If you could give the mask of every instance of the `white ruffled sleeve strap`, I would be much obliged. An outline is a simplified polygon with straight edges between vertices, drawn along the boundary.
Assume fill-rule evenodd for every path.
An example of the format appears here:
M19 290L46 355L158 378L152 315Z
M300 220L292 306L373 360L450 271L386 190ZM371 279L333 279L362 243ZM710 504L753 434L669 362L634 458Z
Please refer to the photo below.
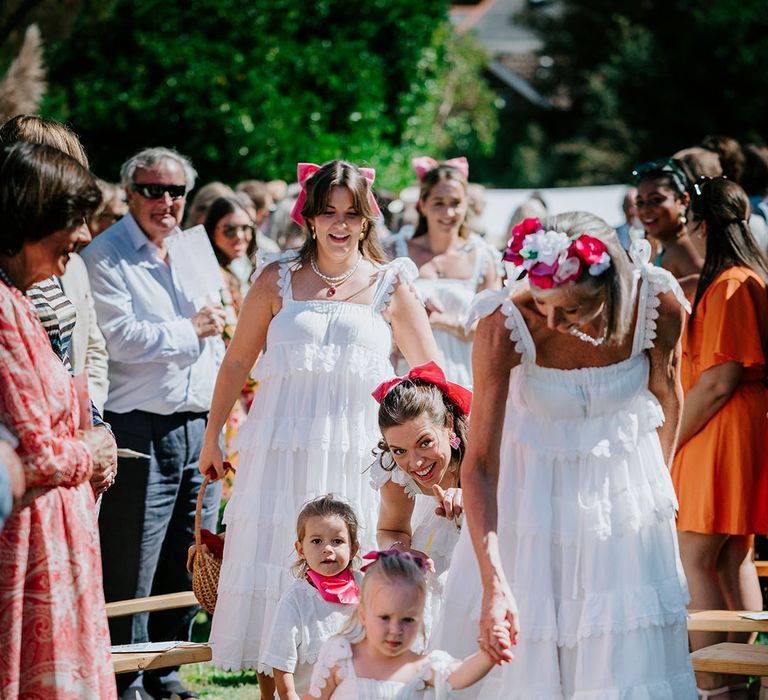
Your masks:
M493 289L487 289L475 295L471 305L467 313L467 320L465 326L465 332L469 333L476 322L485 317L489 316L497 310L506 300L508 296L508 289L497 290Z
M268 265L276 262L279 263L279 272L278 285L281 297L284 295L286 280L291 268L292 264L298 261L299 256L298 251L293 250L276 253L257 251L255 268L250 278L250 283L253 284L261 275Z
M313 668L310 682L309 695L319 699L335 667L341 677L345 677L352 657L352 651L349 641L341 635L335 635L325 642L319 652L318 659Z
M680 285L673 275L666 269L654 265L650 262L651 252L651 245L646 239L636 239L630 246L629 254L634 265L644 280L644 299L641 299L641 306L640 310L643 314L644 330L642 338L642 346L637 350L645 350L653 347L656 336L656 322L658 318L659 295L666 293L671 291L687 313L691 313L691 306Z
M434 696L435 700L445 700L457 696L448 679L452 672L461 665L461 661L454 658L446 652L439 650L433 650L428 657L428 663L425 668L422 678L426 682L430 681L434 687Z
M370 484L374 490L379 490L387 483L391 481L402 487L406 494L410 499L414 500L420 491L414 480L396 465L391 455L387 452L382 455L381 459L377 459L371 464L370 471Z
M377 290L374 296L373 305L374 309L380 312L387 308L392 294L397 288L401 284L405 283L411 286L418 295L412 283L418 278L418 269L413 261L409 258L404 257L400 257L382 266L380 273L380 278Z

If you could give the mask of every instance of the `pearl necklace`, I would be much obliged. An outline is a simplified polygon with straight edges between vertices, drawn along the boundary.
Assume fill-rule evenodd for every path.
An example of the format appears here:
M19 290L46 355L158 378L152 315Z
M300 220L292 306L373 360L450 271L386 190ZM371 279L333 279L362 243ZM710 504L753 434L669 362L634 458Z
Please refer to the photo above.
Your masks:
M596 347L601 346L606 339L608 327L607 328L607 323L601 334L597 339L575 328L570 329L570 334L584 342L586 342Z
M353 267L336 277L324 275L318 268L314 256L310 260L310 264L313 272L325 282L329 287L327 292L327 296L331 297L335 295L337 287L345 282L352 277L358 268L362 259L362 255L359 255L357 260Z

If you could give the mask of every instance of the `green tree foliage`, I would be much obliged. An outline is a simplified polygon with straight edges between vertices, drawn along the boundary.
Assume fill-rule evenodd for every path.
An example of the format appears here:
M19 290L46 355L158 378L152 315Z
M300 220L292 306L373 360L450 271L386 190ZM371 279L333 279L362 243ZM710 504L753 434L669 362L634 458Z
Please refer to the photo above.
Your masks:
M711 0L707 3L685 0L562 0L559 11L540 15L534 23L545 43L543 53L555 58L555 69L537 86L566 108L535 116L547 135L540 173L528 174L528 180L547 179L549 184L595 184L627 180L633 164L696 144L708 133L725 133L746 142L766 140L768 129L768 14L764 0Z
M188 4L161 0L101 0L81 12L71 37L52 48L49 59L51 88L45 108L46 114L70 122L82 137L97 172L113 179L120 163L135 150L150 145L172 146L189 155L205 180L220 179L229 182L252 177L293 179L297 160L321 162L340 156L381 169L380 182L393 188L410 180L409 159L419 152L441 155L467 134L489 147L495 131L491 92L482 89L476 48L455 49L446 27L446 1L378 0L356 3L345 0L197 0ZM460 63L467 86L452 86L450 73Z

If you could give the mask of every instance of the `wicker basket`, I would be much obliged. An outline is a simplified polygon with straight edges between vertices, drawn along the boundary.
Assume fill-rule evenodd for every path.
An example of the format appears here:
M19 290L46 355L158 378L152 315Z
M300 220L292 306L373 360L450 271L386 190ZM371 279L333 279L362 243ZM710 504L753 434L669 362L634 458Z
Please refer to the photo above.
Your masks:
M197 500L195 516L195 547L191 565L192 579L192 589L201 607L211 614L214 613L217 598L218 584L222 560L214 556L206 546L204 550L201 541L201 515L205 491L210 480L209 476L205 476Z

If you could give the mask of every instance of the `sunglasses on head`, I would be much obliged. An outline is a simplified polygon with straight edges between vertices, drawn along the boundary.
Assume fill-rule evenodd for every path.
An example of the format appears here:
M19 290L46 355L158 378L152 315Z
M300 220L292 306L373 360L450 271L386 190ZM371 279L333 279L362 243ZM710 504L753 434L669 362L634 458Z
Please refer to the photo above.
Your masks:
M633 169L632 175L638 183L645 175L653 173L659 173L668 174L672 177L681 193L687 189L688 185L688 180L685 174L675 162L669 158L664 158L640 164Z
M253 225L242 225L236 226L232 225L222 226L222 232L225 237L229 239L237 236L241 231L252 236L253 236L255 229Z
M132 191L137 193L143 197L149 199L159 199L163 197L166 192L172 200L183 198L186 193L186 185L169 185L157 183L137 183L133 182L131 186Z

